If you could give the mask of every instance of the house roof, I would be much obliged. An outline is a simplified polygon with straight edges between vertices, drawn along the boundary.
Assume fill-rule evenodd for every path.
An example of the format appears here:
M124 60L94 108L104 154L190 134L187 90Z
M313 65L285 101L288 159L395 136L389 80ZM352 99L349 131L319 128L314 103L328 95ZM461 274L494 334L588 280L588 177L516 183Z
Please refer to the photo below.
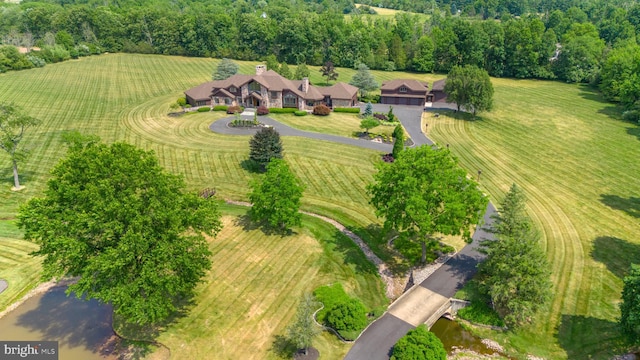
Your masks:
M438 80L433 83L432 90L441 91L443 91L446 80L446 78L444 79Z
M197 86L193 88L189 89L184 92L185 95L197 101L208 100L211 96L213 85L216 81L210 81Z
M325 87L318 87L318 90L325 96L329 96L333 99L351 99L358 93L358 88L352 85L345 83L339 82L331 86Z
M395 79L383 83L380 90L396 90L402 86L406 86L409 90L419 92L424 92L428 91L428 84L419 81L414 79Z
M306 92L303 91L303 80L289 80L272 70L269 70L259 75L253 75L237 74L232 76L227 79L212 81L202 84L186 91L184 93L195 100L207 100L214 94L221 92L226 96L231 97L235 96L226 90L232 86L239 87L252 81L256 81L268 89L268 91L276 91L280 92L285 90L289 91L306 100L322 100L325 96L329 96L334 99L351 99L358 91L357 87L344 83L337 83L332 86L326 87L317 87L309 84Z

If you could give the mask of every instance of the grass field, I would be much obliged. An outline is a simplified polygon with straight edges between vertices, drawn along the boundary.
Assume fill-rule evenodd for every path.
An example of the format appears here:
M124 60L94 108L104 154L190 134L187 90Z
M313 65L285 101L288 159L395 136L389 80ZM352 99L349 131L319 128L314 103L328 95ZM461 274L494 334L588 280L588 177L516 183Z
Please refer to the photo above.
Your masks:
M28 255L31 251L37 250L37 246L32 243L22 240L14 238L0 237L0 279L6 280L8 284L8 288L0 294L0 312L8 306L19 299L35 286L40 275L40 260Z
M496 110L475 121L458 120L445 115L428 119L430 136L442 144L447 143L471 174L482 168L481 186L498 201L514 181L523 187L529 197L528 211L542 232L542 240L552 265L555 297L551 305L539 318L536 326L505 335L491 334L517 349L554 359L608 358L618 347L619 338L614 329L623 277L629 264L640 256L640 185L636 177L640 172L640 131L636 125L619 121L617 110L586 88L553 82L494 79ZM59 136L65 131L74 129L101 136L107 142L122 140L156 152L163 166L175 173L183 174L190 188L216 187L222 198L245 199L252 176L239 165L248 155L248 137L227 137L210 133L207 125L224 114L212 112L173 118L166 116L170 104L186 89L208 80L217 60L145 55L110 54L47 66L43 68L0 75L0 98L23 105L30 114L43 120L43 124L29 133L24 141L32 150L31 158L20 168L26 190L18 193L11 192L11 170L6 156L0 156L0 237L18 239L20 233L11 222L20 204L43 190L50 169L65 152ZM364 191L364 185L371 180L378 154L372 151L306 139L284 138L286 156L295 172L307 186L303 200L304 209L336 218L361 234L368 225L377 223ZM373 71L378 82L398 77L432 81L443 76ZM349 81L355 70L339 69L339 81ZM239 62L242 73L253 73L255 63ZM311 82L322 82L317 66L311 68ZM0 255L12 249L10 243L0 243ZM384 258L381 246L373 249ZM367 234L376 234L374 225Z
M416 13L408 12L400 10L370 6L369 7L377 12L375 15L363 14L366 16L371 16L374 18L385 18L392 19L398 14L409 14L414 16L418 16L423 22L429 19L429 15L420 13ZM356 7L360 7L364 5L361 4L356 4ZM353 15L345 15L346 19Z
M313 132L331 134L346 137L354 137L354 133L364 131L360 127L361 119L358 114L340 113L332 113L328 116L315 116L311 115L303 116L296 116L292 114L269 114L268 116L289 126L302 130ZM393 132L395 126L383 126L381 125L370 130L371 133L390 136Z
M205 277L205 282L198 289L195 305L186 316L167 328L157 339L172 350L172 359L281 359L274 341L277 335L285 335L287 327L292 320L298 303L305 292L311 292L317 287L339 281L353 294L364 300L370 308L387 304L382 284L373 265L368 263L358 248L345 236L330 225L320 220L305 216L303 220L303 227L296 229L297 233L290 236L268 235L245 221L245 209L225 206L224 227L216 239L210 239L213 267ZM319 349L323 359L336 359L344 357L349 346L338 341L336 337L325 332L315 340L314 346Z
M630 264L640 258L640 228L638 224L640 185L638 178L640 171L640 130L637 125L621 121L616 109L586 87L550 82L493 79L495 90L495 110L476 121L467 121L445 116L425 119L429 124L429 135L441 144L449 143L452 150L471 174L482 168L481 186L496 200L500 200L513 181L524 189L528 197L528 212L542 232L542 240L552 266L555 297L550 306L537 320L537 325L505 336L494 334L520 350L534 352L547 358L594 359L608 359L621 348L616 327L622 279Z

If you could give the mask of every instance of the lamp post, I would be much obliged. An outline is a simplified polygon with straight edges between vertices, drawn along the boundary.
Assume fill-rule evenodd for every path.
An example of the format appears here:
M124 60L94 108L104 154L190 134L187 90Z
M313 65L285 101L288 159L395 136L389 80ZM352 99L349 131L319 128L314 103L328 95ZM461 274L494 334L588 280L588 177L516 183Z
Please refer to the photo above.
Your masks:
M479 169L477 172L477 180L479 183L480 179L482 173L482 170Z

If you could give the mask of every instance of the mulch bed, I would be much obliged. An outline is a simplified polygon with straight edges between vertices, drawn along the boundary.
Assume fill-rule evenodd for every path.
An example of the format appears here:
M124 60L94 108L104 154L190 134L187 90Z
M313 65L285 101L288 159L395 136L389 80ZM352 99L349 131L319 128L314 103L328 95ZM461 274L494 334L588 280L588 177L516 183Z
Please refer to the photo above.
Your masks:
M301 350L297 352L294 356L294 360L317 360L319 357L319 351L313 347L309 347L307 351L307 352L306 356L302 350Z

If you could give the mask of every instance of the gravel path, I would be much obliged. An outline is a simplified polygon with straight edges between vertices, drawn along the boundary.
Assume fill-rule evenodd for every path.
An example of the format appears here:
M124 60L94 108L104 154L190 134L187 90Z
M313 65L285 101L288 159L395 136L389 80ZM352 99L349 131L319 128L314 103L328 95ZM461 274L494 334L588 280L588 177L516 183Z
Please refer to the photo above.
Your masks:
M368 260L375 264L382 279L385 284L387 297L391 299L395 297L398 289L392 273L386 264L378 257L374 253L362 239L354 233L349 230L342 224L330 218L317 214L304 211L299 212L322 220L332 225L352 240L363 252ZM251 203L241 201L225 200L226 203L235 205L251 207Z

